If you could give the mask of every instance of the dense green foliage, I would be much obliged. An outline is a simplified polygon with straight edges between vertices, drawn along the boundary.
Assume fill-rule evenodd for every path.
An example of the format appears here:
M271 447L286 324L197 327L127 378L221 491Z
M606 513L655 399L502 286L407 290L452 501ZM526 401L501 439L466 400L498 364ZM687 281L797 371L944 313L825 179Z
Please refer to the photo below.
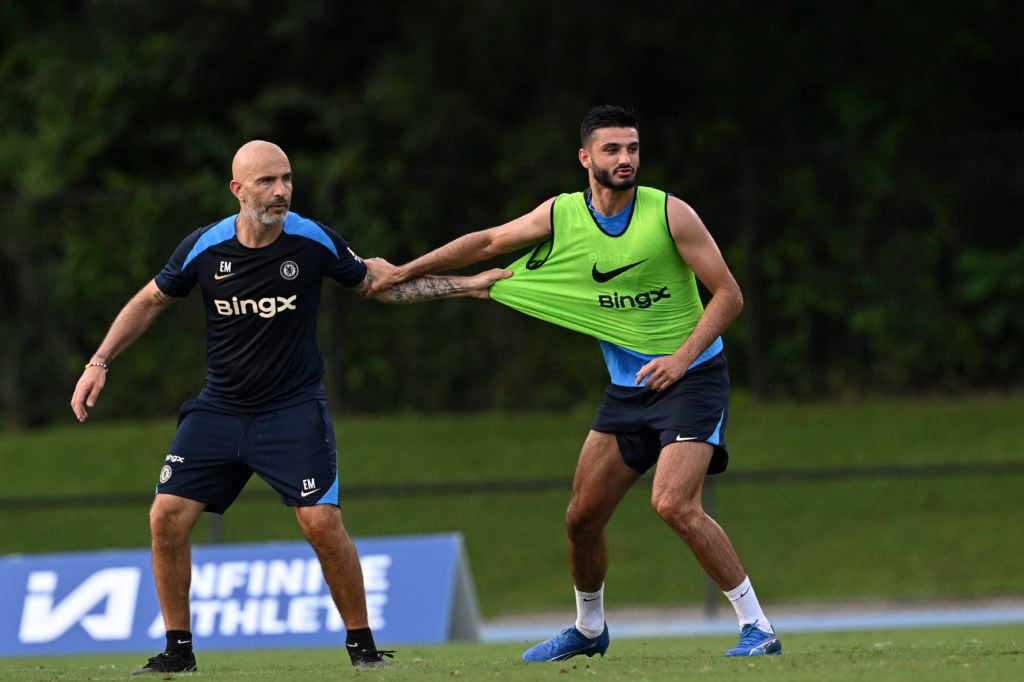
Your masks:
M766 605L830 601L955 599L1024 594L1018 551L1009 551L1018 535L1023 472L978 470L951 476L912 475L901 467L1022 461L1024 395L1001 400L877 401L853 404L758 403L739 399L733 407L728 436L733 459L729 472L713 479L716 489L706 504L732 538ZM340 452L341 504L348 528L355 537L460 532L465 539L482 613L488 616L573 608L563 520L572 470L591 415L582 412L562 414L540 413L348 417L335 420ZM149 541L147 506L174 427L173 420L111 425L92 419L86 424L0 434L0 461L5 462L5 476L0 477L0 532L5 552L44 552L146 547ZM611 561L606 598L611 607L701 605L703 575L687 549L653 513L643 480L628 494L607 529ZM293 516L266 485L255 478L226 516L205 515L193 539L209 544L218 518L220 539L227 542L301 541ZM546 481L554 484L461 492L373 491L374 485ZM822 469L836 473L835 477L776 480L770 474L782 470L805 472ZM893 467L888 476L854 476L850 469ZM59 503L85 495L95 503L68 508ZM714 591L714 607L729 610L726 601ZM35 504L30 507L3 504L13 499ZM968 448L962 434L973 434Z
M359 253L401 262L466 231L513 218L557 192L579 189L585 178L575 159L577 122L590 105L607 100L636 108L645 149L641 178L689 200L715 234L746 293L747 308L728 338L735 379L759 396L1017 387L1024 378L1021 303L1024 298L1024 248L1016 212L1024 183L1023 4L1006 2L751 3L405 0L356 3L310 0L267 8L249 0L205 0L189 3L83 0L59 3L6 2L0 12L0 191L7 211L0 253L0 427L66 419L71 386L117 310L163 263L185 233L235 210L226 186L232 151L251 137L273 139L289 152L296 175L295 210L341 230ZM369 304L343 292L327 297L322 329L334 405L347 410L513 408L569 406L603 380L596 344L490 304L458 301L398 309ZM119 362L106 398L121 414L162 415L201 385L203 346L199 305L182 303Z

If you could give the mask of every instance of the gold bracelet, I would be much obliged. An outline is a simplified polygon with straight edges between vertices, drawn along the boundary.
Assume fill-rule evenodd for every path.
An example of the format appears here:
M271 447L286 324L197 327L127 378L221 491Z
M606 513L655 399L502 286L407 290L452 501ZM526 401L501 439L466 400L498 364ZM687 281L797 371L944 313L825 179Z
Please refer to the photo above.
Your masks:
M93 362L91 361L86 364L84 368L87 369L91 367L97 367L102 368L106 372L108 371L108 367L105 363L97 362Z

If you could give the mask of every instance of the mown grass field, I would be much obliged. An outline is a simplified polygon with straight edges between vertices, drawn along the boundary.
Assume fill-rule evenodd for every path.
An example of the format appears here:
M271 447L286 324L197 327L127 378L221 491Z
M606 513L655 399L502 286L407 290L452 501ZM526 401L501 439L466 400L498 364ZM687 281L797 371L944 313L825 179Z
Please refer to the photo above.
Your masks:
M906 476L762 482L746 474L779 470L1024 460L1024 395L925 400L876 400L851 403L755 403L740 397L734 401L728 432L732 461L729 473L716 478L713 513L732 537L765 605L836 600L983 597L1024 594L1024 542L1019 521L1024 508L1024 474L963 473L956 476ZM354 537L459 531L464 535L484 617L556 609L572 615L573 603L565 556L563 518L571 473L591 416L590 411L553 414L404 415L337 418L344 515ZM0 434L0 500L36 500L38 508L0 507L0 535L3 553L64 551L148 546L147 502L175 426L171 419L142 423L106 423L101 404L88 423ZM686 549L651 511L643 483L628 495L608 529L612 565L607 582L607 605L695 605L702 599L702 575ZM222 521L225 542L300 539L291 513L256 479ZM385 483L491 480L496 479L557 479L566 486L534 491L436 495L346 496L346 487ZM139 496L117 506L61 507L62 497L83 494ZM196 543L209 541L211 527L205 519L195 533Z
M725 637L614 640L605 658L575 658L562 663L528 664L520 662L521 644L461 644L400 648L389 669L353 670L340 649L322 649L238 652L198 652L199 673L158 676L162 679L246 682L253 680L414 680L424 682L459 679L516 681L539 680L620 680L632 682L665 682L681 680L755 680L759 682L1014 682L1024 679L1024 626L804 634L785 637L783 655L763 658L726 659L721 652L735 641ZM0 659L0 678L8 682L79 682L123 679L150 654L133 656L121 654L38 658Z

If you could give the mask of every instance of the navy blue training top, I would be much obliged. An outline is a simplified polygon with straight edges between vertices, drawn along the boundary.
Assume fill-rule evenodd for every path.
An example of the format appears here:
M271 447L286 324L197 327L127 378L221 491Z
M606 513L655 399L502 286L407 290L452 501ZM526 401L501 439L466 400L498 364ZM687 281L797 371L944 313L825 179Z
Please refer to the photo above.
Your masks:
M199 229L185 237L154 281L162 292L173 297L186 297L197 282L202 292L207 318L207 381L199 397L212 406L236 412L255 412L281 408L325 395L322 380L324 373L323 355L317 339L317 320L323 277L329 277L351 288L365 279L366 266L337 232L319 223L288 212L281 235L272 243L260 248L244 247L235 236L235 215Z

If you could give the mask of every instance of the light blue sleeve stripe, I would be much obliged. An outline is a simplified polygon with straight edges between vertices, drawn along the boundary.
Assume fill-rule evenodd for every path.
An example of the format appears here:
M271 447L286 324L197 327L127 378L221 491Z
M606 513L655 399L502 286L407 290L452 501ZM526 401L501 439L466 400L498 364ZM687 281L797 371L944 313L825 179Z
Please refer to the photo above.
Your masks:
M208 230L199 238L183 262L181 269L184 270L194 258L207 249L232 238L235 234L235 224L236 214L225 219Z
M340 256L334 243L319 225L313 221L302 217L296 213L288 212L284 226L284 232L290 234L304 237L312 240L320 244L333 253L336 258Z

